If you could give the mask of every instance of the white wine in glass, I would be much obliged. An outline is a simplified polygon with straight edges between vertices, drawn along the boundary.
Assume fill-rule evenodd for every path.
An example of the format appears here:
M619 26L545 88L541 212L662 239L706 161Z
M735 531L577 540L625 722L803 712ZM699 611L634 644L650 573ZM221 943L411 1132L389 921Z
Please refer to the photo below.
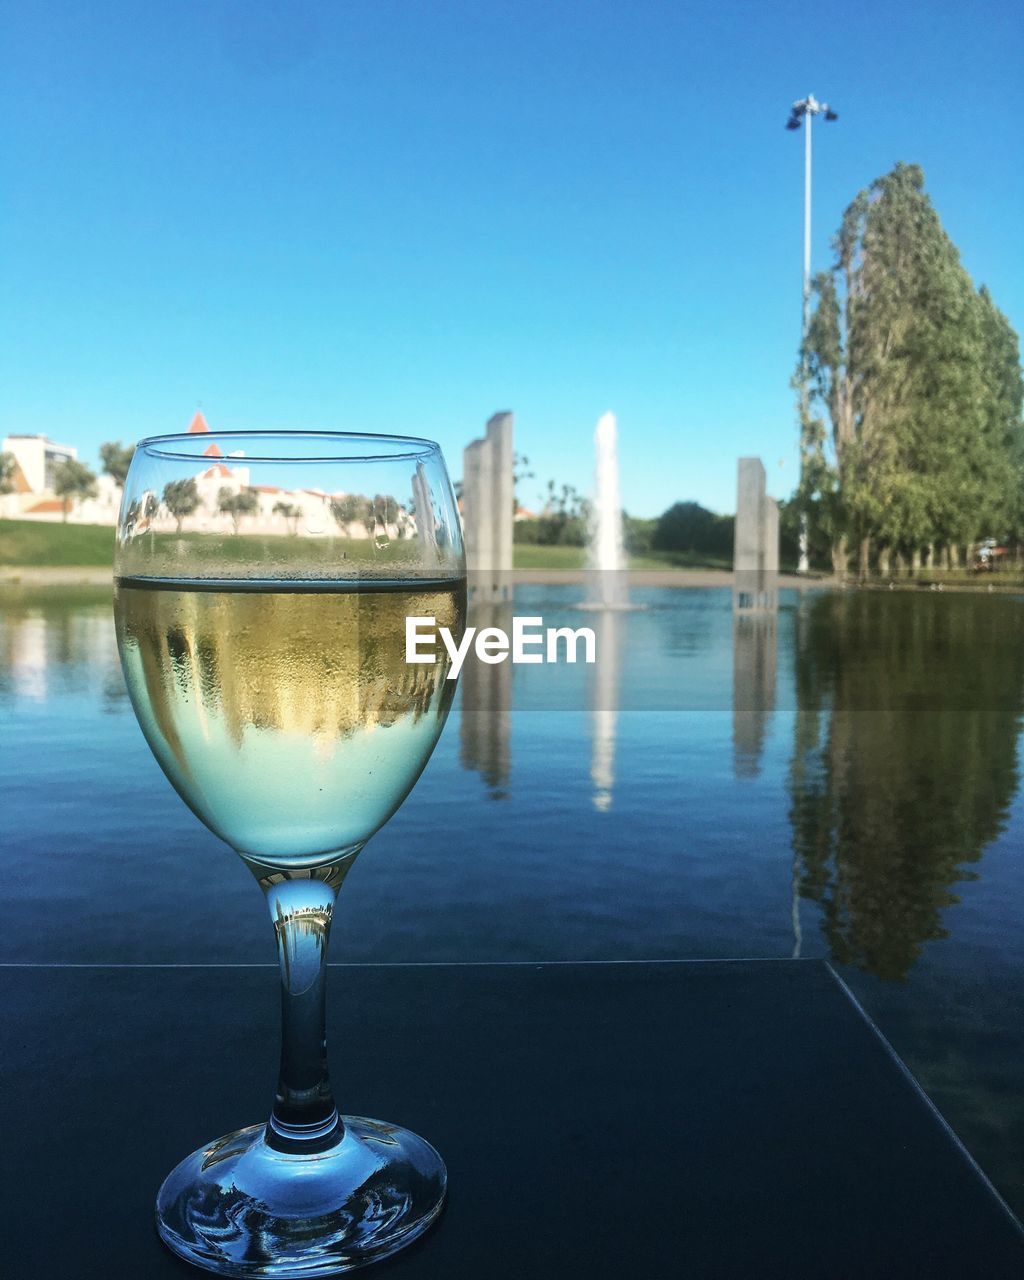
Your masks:
M265 893L275 929L281 970L283 1031L280 1077L270 1120L212 1142L185 1159L166 1179L157 1197L157 1229L172 1251L208 1270L231 1276L329 1276L386 1256L422 1234L443 1206L445 1166L430 1144L405 1129L337 1112L328 1075L324 1011L325 958L336 894L357 853L404 801L428 760L448 714L455 687L443 647L433 663L406 663L406 617L430 615L459 638L465 625L465 568L458 512L439 448L428 440L364 435L254 432L154 437L139 444L126 482L115 563L115 613L122 664L138 722L160 766L194 814L241 855Z

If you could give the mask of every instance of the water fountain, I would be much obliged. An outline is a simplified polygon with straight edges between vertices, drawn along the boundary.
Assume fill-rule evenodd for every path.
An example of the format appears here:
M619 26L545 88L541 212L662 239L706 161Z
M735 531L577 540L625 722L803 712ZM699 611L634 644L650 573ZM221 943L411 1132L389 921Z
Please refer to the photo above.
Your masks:
M626 576L627 563L624 545L617 451L617 425L615 416L609 412L599 419L595 433L595 487L591 512L588 546L587 602L581 607L599 612L597 623L597 666L591 685L592 752L591 777L594 786L593 805L600 812L607 812L612 806L621 652L623 642L621 613L631 609Z
M596 466L594 499L591 511L587 566L592 572L588 574L588 603L591 608L623 610L630 608L627 582L625 577L626 559L624 548L617 451L617 427L615 415L609 412L602 415L598 421L595 433Z

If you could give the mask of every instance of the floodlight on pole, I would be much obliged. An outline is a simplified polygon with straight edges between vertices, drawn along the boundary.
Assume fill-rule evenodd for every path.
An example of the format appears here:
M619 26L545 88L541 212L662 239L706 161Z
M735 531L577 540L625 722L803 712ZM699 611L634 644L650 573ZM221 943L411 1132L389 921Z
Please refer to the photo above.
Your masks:
M804 153L804 223L802 317L801 344L805 350L809 325L811 281L810 267L811 251L811 223L812 119L819 114L826 121L838 120L838 113L825 103L818 102L812 93L805 98L793 103L786 125L786 130L799 130L803 125L805 138ZM801 519L798 572L805 573L809 570L807 516L803 512ZM803 372L801 393L804 398L803 408L806 412L807 381L806 354L803 358ZM801 451L801 470L804 463L803 449Z

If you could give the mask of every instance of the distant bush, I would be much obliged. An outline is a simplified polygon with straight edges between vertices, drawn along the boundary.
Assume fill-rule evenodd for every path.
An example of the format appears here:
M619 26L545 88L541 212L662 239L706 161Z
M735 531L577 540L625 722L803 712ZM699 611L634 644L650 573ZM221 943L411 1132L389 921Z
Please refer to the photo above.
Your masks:
M702 553L727 558L732 555L735 518L730 515L719 515L703 507L695 501L675 503L656 520L651 541L652 550Z
M560 488L554 480L549 480L544 498L544 509L539 517L515 522L513 537L514 542L525 545L580 547L586 545L589 514L589 502L572 486L564 483Z
M586 545L587 537L586 521L582 517L565 515L560 513L552 516L542 516L538 518L518 521L513 526L513 542L522 545L582 547Z
M625 548L629 553L638 555L647 553L652 549L655 530L658 523L656 519L632 517L623 512L623 527Z

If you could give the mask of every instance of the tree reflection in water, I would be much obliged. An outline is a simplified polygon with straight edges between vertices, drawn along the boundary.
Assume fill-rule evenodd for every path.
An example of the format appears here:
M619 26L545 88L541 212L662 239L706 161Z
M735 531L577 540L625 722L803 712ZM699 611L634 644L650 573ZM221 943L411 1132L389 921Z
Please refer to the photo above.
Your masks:
M798 614L794 646L797 705L794 753L790 773L791 819L800 896L819 902L832 958L888 980L903 980L927 943L948 936L943 911L957 902L955 883L978 876L971 866L1002 829L1017 785L1017 744L1024 694L1024 608L1018 599L968 594L897 595L859 592L806 597Z

